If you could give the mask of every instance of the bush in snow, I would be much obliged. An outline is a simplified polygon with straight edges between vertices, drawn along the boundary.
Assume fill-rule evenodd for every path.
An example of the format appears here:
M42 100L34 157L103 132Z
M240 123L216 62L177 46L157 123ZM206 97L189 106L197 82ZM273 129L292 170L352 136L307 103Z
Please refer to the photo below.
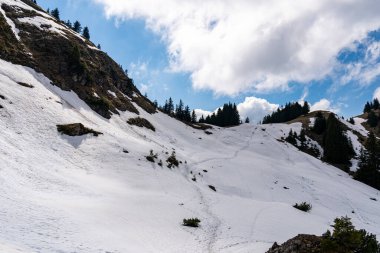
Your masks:
M360 252L361 253L380 253L380 246L377 240L375 235L367 233L364 229L356 230L351 221L348 217L335 218L333 227L334 229L333 233L327 231L322 237L321 248L321 252L348 253Z
M199 223L202 222L197 218L192 218L188 219L183 219L183 226L194 227L199 227Z
M297 203L294 205L292 206L297 209L305 212L309 212L312 208L312 205L308 203L304 202L303 202L299 204Z
M153 153L153 150L150 150L150 154L147 156L146 157L147 160L154 163L157 158L158 155Z
M166 161L167 162L167 166L168 168L177 167L179 166L179 161L177 160L175 151L173 151L171 155L171 156L168 157Z

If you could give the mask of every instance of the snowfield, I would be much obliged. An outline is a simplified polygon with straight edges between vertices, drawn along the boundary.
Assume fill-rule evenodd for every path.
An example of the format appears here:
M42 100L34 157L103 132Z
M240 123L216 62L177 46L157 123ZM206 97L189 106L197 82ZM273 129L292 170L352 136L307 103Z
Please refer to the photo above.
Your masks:
M125 122L135 114L124 112L113 116L111 120L106 120L95 113L72 92L65 92L52 85L47 78L31 69L0 60L0 94L6 98L0 100L0 142L0 251L12 253L63 252L116 253L137 252L266 252L275 241L281 243L300 233L320 234L326 231L336 217L347 215L352 218L354 225L380 236L380 195L378 191L351 179L346 173L299 151L294 147L278 140L287 134L292 129L300 132L301 124L252 125L248 124L226 129L213 128L211 136L187 126L161 113L150 115L140 109L140 116L150 120L157 132L129 125ZM70 137L57 133L56 124L80 123L104 134L99 136ZM179 168L167 169L165 161L174 149L181 162ZM200 228L190 228L182 226L182 219L196 217L201 220ZM304 213L292 207L296 202L310 202L313 207L310 213ZM157 162L152 164L145 159L151 149L158 154ZM35 86L31 88L21 86L16 82L22 82ZM162 168L156 163L161 159L165 163ZM210 190L209 185L215 186L216 192Z

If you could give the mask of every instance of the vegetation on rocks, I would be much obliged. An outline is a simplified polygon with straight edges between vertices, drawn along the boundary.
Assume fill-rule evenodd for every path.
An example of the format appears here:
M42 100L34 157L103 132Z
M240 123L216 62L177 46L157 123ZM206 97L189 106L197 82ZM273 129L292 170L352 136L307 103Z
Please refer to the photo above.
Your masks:
M72 123L74 124L58 125L57 126L57 131L61 133L70 136L80 136L88 134L92 134L95 136L102 134L102 133L86 127L83 124L79 123Z
M139 117L135 117L137 118L132 118L128 119L127 123L131 125L134 125L140 127L144 127L153 131L155 131L155 128L147 119Z

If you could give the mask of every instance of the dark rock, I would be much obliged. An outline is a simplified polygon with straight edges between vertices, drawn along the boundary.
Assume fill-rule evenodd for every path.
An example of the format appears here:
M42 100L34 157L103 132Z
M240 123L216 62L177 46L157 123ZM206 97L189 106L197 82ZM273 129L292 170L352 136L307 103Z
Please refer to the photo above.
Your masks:
M34 86L23 82L17 82L18 84L24 87L30 88L34 88Z
M92 134L95 136L102 134L102 133L86 127L83 124L79 123L73 123L75 124L57 125L57 131L61 133L70 136L80 136L88 134Z
M322 253L320 249L322 238L314 235L299 235L289 240L283 244L279 246L276 242L273 245L267 252L268 253Z
M144 127L149 129L153 131L155 131L155 127L147 120L145 118L137 117L136 118L132 118L128 119L127 123L131 125L135 125L139 127Z

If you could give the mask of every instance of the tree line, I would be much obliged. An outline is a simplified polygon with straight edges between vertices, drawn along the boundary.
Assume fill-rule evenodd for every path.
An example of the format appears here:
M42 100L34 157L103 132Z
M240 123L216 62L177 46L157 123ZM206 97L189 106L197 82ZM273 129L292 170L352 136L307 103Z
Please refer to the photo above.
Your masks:
M233 126L235 126L241 124L240 116L238 111L237 108L236 104L228 103L227 103L223 105L223 107L218 109L216 113L215 112L205 118L202 115L199 121L199 123L205 123L214 125L222 127Z
M365 114L366 112L368 116L367 119L367 123L369 126L373 128L378 126L380 120L379 117L375 111L376 110L380 109L380 104L377 98L376 98L371 102L367 102L364 107L363 111Z
M82 36L88 40L90 40L90 32L88 27L86 25L83 29L81 24L78 20L73 23L72 24L70 20L64 21L62 21L60 18L60 12L58 8L56 8L50 11L50 9L47 9L47 13L48 13L52 16L59 21L63 22L66 26L71 29L75 32L82 34ZM100 45L98 45L99 50L100 49Z
M228 103L224 104L223 107L219 108L215 114L215 112L205 118L202 114L201 118L197 121L197 116L194 110L190 110L189 106L184 104L181 99L178 104L175 105L171 97L167 100L166 100L163 106L158 106L157 101L154 101L155 106L157 107L164 113L179 120L190 123L205 123L214 125L222 127L233 126L239 125L241 123L240 116L236 104ZM249 123L249 119L247 117L246 122Z
M309 113L310 109L309 103L305 101L303 106L301 106L298 102L292 103L288 103L283 107L278 108L277 111L273 112L272 114L268 115L263 118L263 124L278 123L282 123L295 119L300 116Z

